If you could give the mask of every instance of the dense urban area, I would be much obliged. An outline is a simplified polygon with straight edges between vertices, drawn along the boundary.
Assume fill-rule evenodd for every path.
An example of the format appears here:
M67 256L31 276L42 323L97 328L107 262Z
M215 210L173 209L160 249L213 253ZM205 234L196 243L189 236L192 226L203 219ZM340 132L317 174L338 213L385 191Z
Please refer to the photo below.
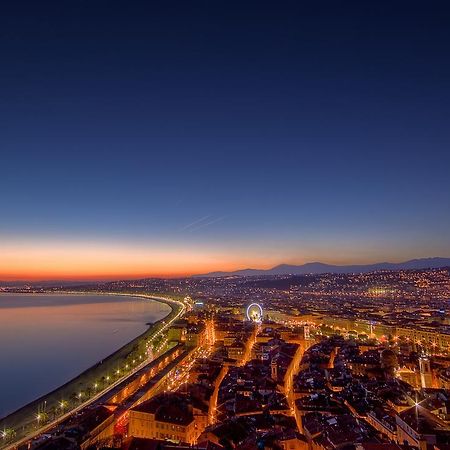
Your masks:
M421 449L450 449L450 319L448 313L450 294L450 268L428 270L384 271L360 274L325 274L321 275L166 279L149 279L74 286L3 286L2 291L38 292L61 291L119 293L164 299L173 307L173 312L124 354L115 373L101 374L83 385L78 394L37 405L34 415L18 424L8 417L2 420L1 447L35 450L116 449L126 450L239 449L321 450L344 449L368 450Z

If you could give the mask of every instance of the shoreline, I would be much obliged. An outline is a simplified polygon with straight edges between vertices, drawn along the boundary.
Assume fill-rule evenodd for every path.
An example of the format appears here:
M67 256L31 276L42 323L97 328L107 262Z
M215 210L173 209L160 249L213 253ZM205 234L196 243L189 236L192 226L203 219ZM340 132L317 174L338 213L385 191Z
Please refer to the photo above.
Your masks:
M104 379L107 372L113 373L117 367L140 352L141 354L151 336L156 333L159 325L178 312L176 300L162 297L136 293L89 292L63 291L58 292L53 291L38 293L28 293L32 295L72 295L76 296L93 295L131 298L149 300L165 304L171 308L169 312L160 319L149 325L145 323L147 329L129 342L118 348L101 360L92 365L61 385L19 408L7 415L0 418L0 429L16 429L17 437L5 445L9 446L21 437L21 430L25 432L25 428L30 428L26 434L31 432L36 420L35 416L42 407L45 414L49 411L56 411L60 402L66 400L74 392L89 390L89 386L93 384L93 380L101 379L100 374ZM111 384L127 376L128 372L124 371L118 377L112 376L111 383L104 380L101 387L94 394L106 391ZM92 397L92 393L88 392L84 397L85 402ZM76 407L76 406L63 411L68 412ZM137 363L146 361L145 357Z

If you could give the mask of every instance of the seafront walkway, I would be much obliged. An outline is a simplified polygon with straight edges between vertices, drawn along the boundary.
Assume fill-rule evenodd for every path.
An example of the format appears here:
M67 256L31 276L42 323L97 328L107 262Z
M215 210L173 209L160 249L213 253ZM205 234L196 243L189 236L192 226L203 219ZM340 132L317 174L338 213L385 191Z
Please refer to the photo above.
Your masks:
M15 412L0 421L0 449L7 450L16 448L57 426L82 410L98 401L150 364L154 359L168 350L167 343L163 338L165 332L173 322L182 317L188 306L187 302L182 301L171 298L145 294L123 293L107 293L116 296L127 296L148 299L168 304L171 308L171 312L165 317L154 324L144 333L105 359L54 391L27 405ZM81 385L85 390L79 390ZM92 388L87 390L86 385Z

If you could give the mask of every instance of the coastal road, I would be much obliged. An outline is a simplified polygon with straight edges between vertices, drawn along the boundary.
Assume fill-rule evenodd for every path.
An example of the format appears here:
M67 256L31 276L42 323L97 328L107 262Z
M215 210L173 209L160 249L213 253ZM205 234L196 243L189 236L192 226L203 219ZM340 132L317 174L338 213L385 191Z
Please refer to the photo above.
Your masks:
M5 446L0 445L0 448L7 450L15 449L40 435L45 433L84 409L97 401L103 396L116 387L121 383L125 381L151 362L153 359L147 359L107 387L82 403L78 406L63 414L54 420L38 428L25 436L21 437L16 441ZM115 295L137 297L155 300L162 300L165 302L173 303L177 304L180 308L176 315L166 322L162 321L163 325L159 331L152 336L152 340L156 338L164 332L175 321L182 317L186 311L186 305L182 302L170 298L141 294L107 293L111 295Z

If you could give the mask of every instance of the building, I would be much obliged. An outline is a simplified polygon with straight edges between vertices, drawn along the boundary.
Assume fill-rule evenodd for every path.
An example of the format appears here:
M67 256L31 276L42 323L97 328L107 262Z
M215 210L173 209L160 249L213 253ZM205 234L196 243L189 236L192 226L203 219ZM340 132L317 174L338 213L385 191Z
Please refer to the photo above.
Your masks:
M227 348L228 353L228 357L231 359L238 361L242 360L243 357L245 353L245 345L241 342L237 341L232 345Z
M114 431L114 413L109 409L103 406L100 406L88 411L80 417L75 419L75 422L71 423L70 425L72 429L78 429L81 435L80 444L80 449L84 450L91 446L100 443L104 443L108 441L113 437Z
M415 388L419 387L419 385L417 381L418 377L416 372L406 367L401 367L403 368L398 369L396 373L396 376L403 381Z
M423 388L431 388L433 383L432 382L432 374L430 362L429 358L425 357L426 356L421 356L419 359L420 376L422 389Z
M186 345L189 347L204 347L207 343L207 334L205 324L201 323L200 324L190 325L187 327L186 336Z
M201 402L193 399L189 396L177 393L162 394L129 410L129 427L128 432L129 436L144 438L167 440L192 444L196 443L198 436L202 433L208 422L208 406Z
M431 446L436 445L439 441L447 443L450 437L450 430L445 423L440 420L435 416L419 405L417 405L396 415L397 433L397 440L399 444L404 444L417 447L421 450L425 450Z

